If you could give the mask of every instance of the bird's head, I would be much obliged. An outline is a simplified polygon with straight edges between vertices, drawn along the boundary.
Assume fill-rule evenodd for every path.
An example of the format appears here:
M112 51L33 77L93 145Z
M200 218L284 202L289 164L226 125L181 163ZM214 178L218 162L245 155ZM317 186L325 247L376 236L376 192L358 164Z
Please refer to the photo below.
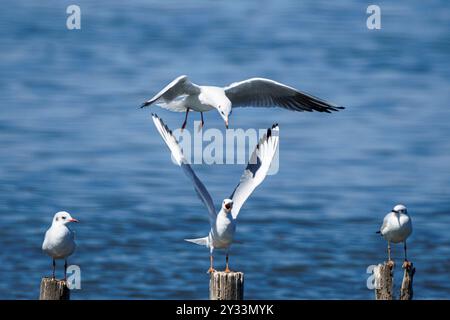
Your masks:
M56 213L53 219L53 224L60 225L66 225L69 223L74 222L78 222L78 220L72 217L69 213L64 211L61 211Z
M230 199L225 199L223 200L222 209L227 213L229 213L232 209L233 205L233 201Z
M223 88L217 87L210 87L204 86L200 95L199 96L199 100L204 104L206 104L216 109L224 121L227 128L228 128L228 118L231 113L232 107L232 103L226 95Z
M224 121L225 123L226 128L228 129L229 114L230 116L232 109L231 103L228 99L226 100L225 100L221 103L217 105L217 109L220 115Z
M399 214L407 214L407 210L406 206L402 204L399 204L395 206L392 210L392 212Z

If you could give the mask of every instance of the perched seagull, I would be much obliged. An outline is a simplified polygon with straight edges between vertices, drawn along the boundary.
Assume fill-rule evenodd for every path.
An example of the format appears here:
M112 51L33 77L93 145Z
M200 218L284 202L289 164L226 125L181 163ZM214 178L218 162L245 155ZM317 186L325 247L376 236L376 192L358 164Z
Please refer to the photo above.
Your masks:
M227 87L203 86L196 85L190 81L186 75L182 75L174 80L153 97L142 104L141 108L151 105L155 103L161 107L176 112L185 112L185 118L181 128L185 129L189 111L196 111L201 113L201 121L200 128L204 126L203 113L204 112L216 109L225 122L225 125L228 129L228 119L233 107L280 107L291 110L298 111L314 111L330 113L345 108L330 103L313 96L297 90L293 88L269 79L259 78L253 78L239 82L233 83Z
M279 138L279 126L275 125L268 129L266 134L262 137L252 154L248 164L241 178L239 183L229 198L224 199L220 210L217 214L211 197L205 186L196 175L184 156L181 148L169 129L157 115L152 115L154 124L170 150L177 164L182 168L184 172L191 180L198 195L206 207L209 214L210 230L208 236L201 238L184 240L200 245L204 245L210 249L210 267L207 272L213 272L213 252L215 248L222 249L226 249L226 267L225 272L230 272L228 261L229 253L229 249L233 241L236 228L236 221L241 207L254 190L265 178L277 149Z
M388 261L392 261L391 258L391 251L390 242L397 243L404 242L404 258L407 262L407 253L406 240L412 232L412 224L411 219L408 215L406 206L399 204L393 208L391 212L387 214L384 218L383 223L380 229L381 230L376 232L379 233L388 241Z
M67 261L67 257L73 254L76 247L74 239L74 232L68 228L68 224L72 222L78 222L78 220L71 217L70 213L63 211L55 213L51 227L46 231L45 238L42 246L42 250L53 259L53 271L52 278L55 279L55 268L56 266L55 259L65 259L64 272L64 279L66 279Z

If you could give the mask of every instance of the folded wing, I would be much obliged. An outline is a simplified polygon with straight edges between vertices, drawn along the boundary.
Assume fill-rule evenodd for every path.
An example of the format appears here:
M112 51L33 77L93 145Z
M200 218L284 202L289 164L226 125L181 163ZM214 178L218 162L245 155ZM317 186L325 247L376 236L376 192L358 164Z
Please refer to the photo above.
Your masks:
M279 141L279 129L278 125L273 125L261 139L252 154L245 170L238 184L230 197L233 201L232 214L233 218L236 219L242 206L247 199L258 185L263 181L267 174L277 149Z
M204 185L197 176L185 158L182 150L180 146L170 130L164 123L156 114L152 114L152 118L155 125L158 131L171 152L173 157L178 165L183 169L183 171L193 183L195 190L197 194L204 204L208 210L210 223L211 225L215 222L216 218L216 214L212 199L209 193Z
M325 101L296 89L269 79L259 78L253 78L243 81L234 83L224 88L227 96L232 103L232 107L280 107L291 110L298 111L314 111L330 113L345 108Z
M384 217L382 226L380 228L380 230L379 230L382 235L384 235L384 234L387 230L388 225L388 221L390 217L390 213L388 214Z

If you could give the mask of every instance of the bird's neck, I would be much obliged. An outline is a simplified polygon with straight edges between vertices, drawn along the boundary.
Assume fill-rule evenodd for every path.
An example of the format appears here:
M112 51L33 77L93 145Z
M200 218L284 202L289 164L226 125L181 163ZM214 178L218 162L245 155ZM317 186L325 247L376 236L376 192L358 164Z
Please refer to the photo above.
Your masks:
M70 230L66 225L58 223L53 223L51 227L53 229L60 230L64 230L66 229L70 231Z
M219 213L218 216L220 216L224 218L228 218L230 219L232 218L231 211L226 212L228 211L226 211L222 208Z

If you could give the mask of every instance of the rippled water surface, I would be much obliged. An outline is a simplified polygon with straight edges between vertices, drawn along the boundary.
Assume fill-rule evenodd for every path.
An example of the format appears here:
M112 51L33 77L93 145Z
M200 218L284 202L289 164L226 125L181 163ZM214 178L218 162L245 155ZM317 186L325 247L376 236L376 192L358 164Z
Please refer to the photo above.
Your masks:
M206 212L181 170L170 162L169 154L149 119L150 111L136 108L179 74L188 74L195 83L223 85L253 76L273 78L347 107L345 111L335 114L297 113L273 109L239 109L229 118L233 128L265 128L277 121L281 126L280 172L266 179L242 209L238 229L239 243L232 248L231 268L245 272L247 299L372 299L373 293L366 288L366 267L384 260L386 243L375 233L384 216L396 202L407 203L415 229L409 241L409 254L416 267L415 290L416 298L450 298L450 196L449 20L450 10L447 1L377 1L382 10L382 30L370 32L366 27L366 5L354 0L341 3L290 1L131 1L77 1L82 11L82 30L69 32L65 26L69 1L15 1L2 2L0 21L0 298L37 298L40 278L51 273L51 261L39 249L54 212L65 208L82 222L76 226L78 249L69 261L82 267L82 290L73 293L73 299L205 299L208 295L208 250L182 241L186 238L206 235L208 225ZM231 193L243 169L243 165L194 166L218 203ZM183 115L154 108L172 128L180 127ZM206 128L225 129L217 112L206 113ZM395 259L401 264L402 247L394 246ZM217 268L224 266L224 255L217 253Z

